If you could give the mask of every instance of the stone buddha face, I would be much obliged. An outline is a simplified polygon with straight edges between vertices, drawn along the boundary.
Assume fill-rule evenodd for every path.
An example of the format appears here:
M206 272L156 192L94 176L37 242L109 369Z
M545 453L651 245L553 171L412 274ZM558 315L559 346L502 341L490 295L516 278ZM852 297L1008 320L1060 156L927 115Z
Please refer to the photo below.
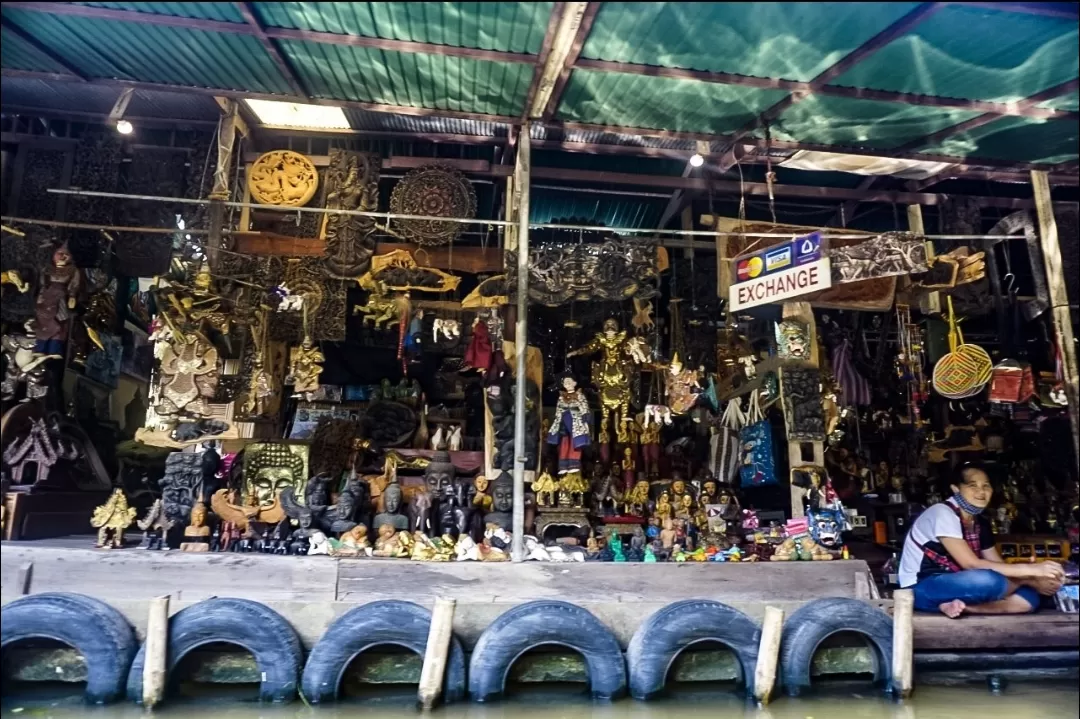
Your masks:
M401 490L399 486L395 484L391 484L384 490L383 497L384 512L388 514L397 514L401 505Z
M512 480L505 481L501 478L494 483L492 496L493 502L492 506L495 512L508 512L512 511L513 503L513 485ZM505 478L510 476L504 473Z
M425 469L425 481L431 493L436 496L440 496L448 489L453 487L456 471L448 456L442 458L439 452Z

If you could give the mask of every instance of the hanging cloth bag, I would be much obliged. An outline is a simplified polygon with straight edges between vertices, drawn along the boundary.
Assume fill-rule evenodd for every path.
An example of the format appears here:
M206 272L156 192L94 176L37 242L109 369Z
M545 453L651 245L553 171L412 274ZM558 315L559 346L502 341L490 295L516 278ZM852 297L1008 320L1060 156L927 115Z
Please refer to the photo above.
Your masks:
M736 398L729 402L710 439L711 460L713 473L718 482L725 484L733 484L740 465L740 430L746 425L746 418L741 408L740 400Z
M761 409L757 391L751 393L750 405L747 414L747 425L740 431L741 453L741 462L739 470L741 487L774 485L778 483L775 471L771 426Z

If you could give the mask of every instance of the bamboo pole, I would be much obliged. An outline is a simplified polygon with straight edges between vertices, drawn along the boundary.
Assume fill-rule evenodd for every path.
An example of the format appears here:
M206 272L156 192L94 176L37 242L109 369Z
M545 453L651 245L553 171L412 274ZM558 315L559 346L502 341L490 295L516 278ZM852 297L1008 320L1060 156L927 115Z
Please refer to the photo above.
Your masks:
M442 694L445 670L452 637L452 624L456 600L445 597L438 597L435 601L421 674L418 693L418 700L422 710L429 711L434 707Z
M913 688L913 608L914 598L913 591L909 589L897 589L893 595L893 654L892 658L893 680L893 691L897 698L906 699L911 695Z
M782 634L782 628L784 617L784 610L778 607L766 606L762 627L754 678L754 696L756 701L763 705L768 704L776 681L778 657Z
M517 191L521 194L518 205L517 266L517 313L515 326L516 358L516 382L514 444L513 496L511 561L524 562L524 534L526 438L526 402L528 339L527 325L529 266L529 232L530 126L526 123L519 134L517 161L515 170Z
M1073 440L1076 456L1080 456L1080 394L1076 344L1074 339L1056 221L1053 213L1048 175L1045 171L1031 171L1039 228L1039 234L1049 293L1055 336L1060 353Z
M145 659L143 673L143 704L146 709L151 709L161 702L165 691L167 675L168 625L170 596L166 595L149 601Z

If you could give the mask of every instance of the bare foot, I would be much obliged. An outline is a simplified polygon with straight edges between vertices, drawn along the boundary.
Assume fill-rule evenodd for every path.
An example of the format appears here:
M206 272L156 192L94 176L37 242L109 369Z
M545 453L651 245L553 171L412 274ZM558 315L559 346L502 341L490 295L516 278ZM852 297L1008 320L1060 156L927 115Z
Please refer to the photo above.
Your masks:
M939 610L949 618L959 618L966 608L966 606L964 602L960 600L953 600L939 605Z

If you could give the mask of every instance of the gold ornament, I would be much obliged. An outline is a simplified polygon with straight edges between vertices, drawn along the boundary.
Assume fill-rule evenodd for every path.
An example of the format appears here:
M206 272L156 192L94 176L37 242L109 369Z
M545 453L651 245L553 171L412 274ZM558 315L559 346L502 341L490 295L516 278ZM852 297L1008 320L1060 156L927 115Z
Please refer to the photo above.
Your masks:
M96 547L101 548L122 548L124 544L124 531L135 521L136 509L128 506L128 501L122 489L116 488L105 504L95 508L91 520L91 525L98 530Z
M313 163L305 156L289 150L277 150L262 154L252 165L248 174L248 187L253 198L261 204L296 207L304 206L314 195L317 189L319 180L318 173Z

